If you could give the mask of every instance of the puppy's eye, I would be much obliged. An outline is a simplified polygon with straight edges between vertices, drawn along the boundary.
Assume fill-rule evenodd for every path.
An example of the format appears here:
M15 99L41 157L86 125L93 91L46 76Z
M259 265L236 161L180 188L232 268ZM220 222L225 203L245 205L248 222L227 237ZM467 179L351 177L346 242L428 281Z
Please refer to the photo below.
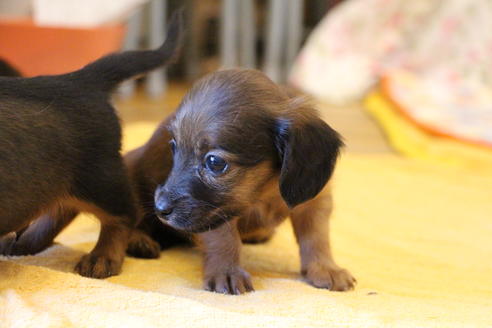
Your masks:
M222 158L215 155L208 155L206 158L205 165L207 169L216 174L219 174L224 172L227 168L227 162L223 159Z
M176 149L176 143L174 139L172 139L169 143L173 154L175 153Z

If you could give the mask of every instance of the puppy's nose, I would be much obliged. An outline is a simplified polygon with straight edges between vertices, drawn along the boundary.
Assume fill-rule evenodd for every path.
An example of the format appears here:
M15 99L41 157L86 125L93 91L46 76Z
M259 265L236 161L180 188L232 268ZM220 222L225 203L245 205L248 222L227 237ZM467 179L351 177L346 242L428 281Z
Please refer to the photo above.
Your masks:
M164 219L166 219L166 216L170 215L173 211L173 206L169 200L161 198L161 199L158 200L155 205L155 210L157 215Z

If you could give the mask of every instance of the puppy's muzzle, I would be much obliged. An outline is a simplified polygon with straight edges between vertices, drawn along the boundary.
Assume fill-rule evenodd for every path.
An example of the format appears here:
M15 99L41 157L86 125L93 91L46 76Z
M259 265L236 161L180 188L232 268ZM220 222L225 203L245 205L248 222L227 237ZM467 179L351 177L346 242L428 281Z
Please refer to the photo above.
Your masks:
M155 210L157 215L163 219L167 220L166 219L168 215L172 214L173 210L173 208L169 203L165 202L161 202L161 203L156 205Z
M172 201L171 201L169 197L167 197L161 193L157 198L155 203L155 207L154 209L157 216L161 219L166 221L168 220L168 216L172 214L174 209L174 205Z

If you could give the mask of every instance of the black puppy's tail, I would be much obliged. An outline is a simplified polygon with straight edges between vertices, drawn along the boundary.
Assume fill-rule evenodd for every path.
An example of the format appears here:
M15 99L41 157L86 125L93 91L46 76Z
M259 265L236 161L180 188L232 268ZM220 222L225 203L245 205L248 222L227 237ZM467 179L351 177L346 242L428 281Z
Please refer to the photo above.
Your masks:
M162 46L155 50L133 51L127 51L106 56L89 64L78 71L67 74L77 83L83 83L85 87L109 92L121 82L137 75L142 74L171 62L178 54L181 47L183 31L183 9L176 11L173 15L167 29L166 39Z
M20 77L21 75L21 73L15 68L10 64L4 60L0 58L0 76L11 77Z

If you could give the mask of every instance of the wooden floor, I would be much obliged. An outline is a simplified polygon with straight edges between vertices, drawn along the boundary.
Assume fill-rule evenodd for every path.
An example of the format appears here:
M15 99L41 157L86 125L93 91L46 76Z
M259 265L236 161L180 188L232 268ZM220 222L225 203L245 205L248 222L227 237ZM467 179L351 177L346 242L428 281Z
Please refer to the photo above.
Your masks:
M188 90L191 84L183 83L173 82L169 84L168 89L162 97L156 99L152 99L147 96L142 88L139 88L133 96L127 99L122 99L116 93L115 98L115 105L119 113L121 119L123 123L128 123L142 121L161 121L175 110L180 103L182 98Z
M327 104L319 104L318 108L324 119L343 136L348 151L358 153L387 153L391 151L381 131L368 114L363 111L361 105L354 105L342 107L331 106ZM132 97L124 100L115 96L115 103L123 123L128 123L140 121L148 121L157 122L162 120L176 109L182 98L189 88L191 84L185 83L172 82L164 96L158 99L149 99L141 89Z
M381 129L376 123L363 109L361 103L343 107L331 106L327 104L319 103L318 109L322 115L323 119L342 135L348 151L359 153L387 153L392 152Z

